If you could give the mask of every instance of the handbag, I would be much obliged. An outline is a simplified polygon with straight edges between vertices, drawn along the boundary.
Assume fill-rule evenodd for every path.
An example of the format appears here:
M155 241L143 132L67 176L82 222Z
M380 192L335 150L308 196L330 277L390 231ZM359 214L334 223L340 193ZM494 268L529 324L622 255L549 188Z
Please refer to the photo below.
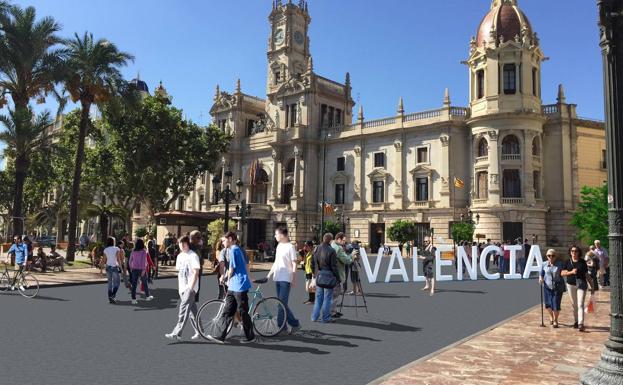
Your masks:
M566 292L566 285L563 278L558 274L557 273L555 277L553 273L550 273L552 277L553 287L554 285L554 291L558 293L562 293Z
M316 286L323 288L328 288L333 289L336 285L337 287L337 279L331 270L320 270L318 276L317 274L316 282Z

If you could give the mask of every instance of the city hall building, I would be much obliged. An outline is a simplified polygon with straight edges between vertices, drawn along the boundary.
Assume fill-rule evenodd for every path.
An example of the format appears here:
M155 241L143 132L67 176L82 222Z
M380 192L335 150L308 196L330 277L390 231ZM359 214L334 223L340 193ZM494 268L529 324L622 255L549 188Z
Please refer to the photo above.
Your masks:
M295 3L276 0L271 10L265 99L244 94L239 81L232 93L217 88L210 111L214 124L234 136L220 170L197 181L195 191L178 201L175 213L191 218L209 213L224 213L224 205L213 201L214 189L223 190L228 179L225 172L232 171L231 188L241 179L241 197L252 206L244 236L252 249L262 240L271 240L274 228L285 225L297 242L314 238L321 220L322 198L335 209L324 218L342 223L350 239L358 239L374 250L386 240L386 231L393 221L404 219L417 221L420 236L431 232L449 242L450 223L471 218L475 223L477 236L497 240L535 237L539 243L554 246L568 245L576 231L568 222L578 206L580 188L585 185L598 186L606 180L604 123L576 116L576 106L566 101L563 86L559 87L556 103L544 105L541 96L541 65L545 58L535 31L515 0L494 0L466 48L466 75L469 80L469 105L454 106L447 91L438 109L411 113L404 110L402 99L397 99L397 108L382 119L366 121L363 106L355 106L349 73L337 81L325 78L315 72L307 33L311 20L306 1ZM161 232L181 230L166 225Z

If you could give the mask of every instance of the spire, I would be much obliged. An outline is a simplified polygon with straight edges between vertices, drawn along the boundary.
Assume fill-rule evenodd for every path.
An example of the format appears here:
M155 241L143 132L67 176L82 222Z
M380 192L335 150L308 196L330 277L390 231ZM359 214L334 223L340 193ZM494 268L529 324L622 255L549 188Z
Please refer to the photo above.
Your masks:
M358 116L358 120L359 122L363 122L364 118L363 109L362 105L359 106Z
M451 103L449 92L449 89L447 88L445 88L443 103L444 108L445 107L449 107Z
M348 87L350 87L351 83L350 77L350 73L348 72L346 72L345 79L345 85Z
M404 113L404 109L403 98L401 97L400 96L398 105L398 109L397 111L399 115L403 115Z
M214 99L215 101L219 98L220 94L220 88L218 84L217 83L216 88Z
M235 89L236 94L242 93L241 92L241 85L240 80L238 77L236 84L236 91Z
M558 88L558 92L557 99L558 104L564 104L566 103L566 99L564 91L564 88L562 84L559 84Z
M312 56L309 56L307 64L307 72L311 73L312 71L313 73L313 61Z

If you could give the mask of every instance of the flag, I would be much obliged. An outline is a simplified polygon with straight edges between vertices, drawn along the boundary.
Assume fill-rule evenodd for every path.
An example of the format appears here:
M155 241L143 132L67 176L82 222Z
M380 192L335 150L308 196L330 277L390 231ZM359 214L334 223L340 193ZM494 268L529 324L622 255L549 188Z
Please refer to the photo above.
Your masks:
M260 172L259 172L262 167L262 162L257 159L252 162L252 163L248 171L248 174L250 185L255 186L259 184L265 182L257 179L260 175Z
M332 216L330 215L334 215L335 211L333 205L331 204L325 203L324 212L325 210L325 215Z
M456 188L463 189L464 187L464 180L463 182L460 178L454 177L454 185Z

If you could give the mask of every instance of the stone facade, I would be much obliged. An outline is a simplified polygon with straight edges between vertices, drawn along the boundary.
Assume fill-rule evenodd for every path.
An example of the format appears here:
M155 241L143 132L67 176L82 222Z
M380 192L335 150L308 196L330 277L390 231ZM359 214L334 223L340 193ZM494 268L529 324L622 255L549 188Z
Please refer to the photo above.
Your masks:
M336 208L350 238L360 240L374 249L385 240L385 233L390 224L399 219L416 220L422 235L433 231L438 241L449 242L449 224L471 214L476 224L476 233L495 240L538 237L539 242L554 246L568 244L574 237L574 230L568 223L577 206L580 186L599 185L606 179L602 152L605 148L603 123L577 117L575 105L567 103L562 85L555 104L543 105L541 99L541 63L545 59L538 38L515 0L494 0L470 45L466 64L470 81L470 101L467 107L453 106L447 89L439 109L406 114L401 97L398 101L396 113L384 119L367 121L360 105L354 118L350 76L347 72L343 83L324 78L314 72L307 30L311 20L305 0L295 4L275 1L269 17L272 32L268 40L267 86L265 99L243 94L239 80L233 93L224 92L217 86L211 113L214 123L234 136L219 173L229 169L243 184L242 198L251 204L251 220L246 228L249 247L264 239L270 240L275 226L286 225L295 240L301 241L315 237L314 225L320 225L320 203L323 199ZM210 174L197 182L197 190L180 202L180 210L223 212L223 204L211 204L214 188ZM324 219L337 220L333 214ZM222 176L219 189L226 183ZM455 181L465 185L457 189Z

